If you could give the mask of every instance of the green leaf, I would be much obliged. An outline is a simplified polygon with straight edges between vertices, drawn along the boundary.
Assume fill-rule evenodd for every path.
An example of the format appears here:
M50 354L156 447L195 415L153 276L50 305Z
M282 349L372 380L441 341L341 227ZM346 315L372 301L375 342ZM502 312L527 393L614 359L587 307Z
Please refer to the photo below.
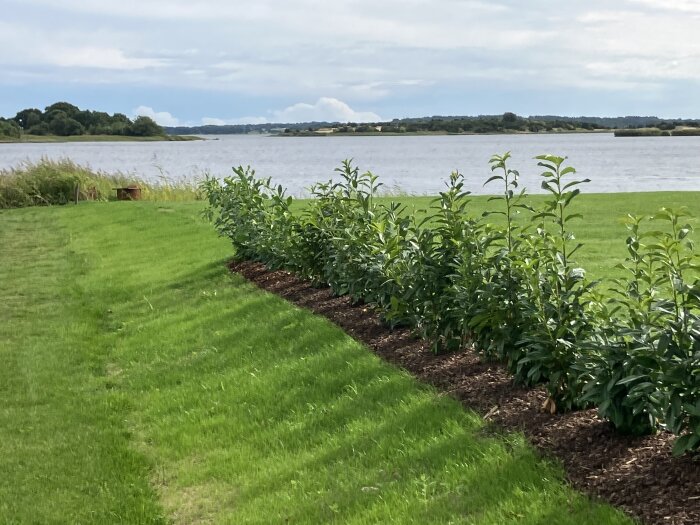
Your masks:
M537 155L534 159L548 162L556 165L557 166L561 165L565 159L564 157L561 157L550 154L545 154L541 155ZM539 163L539 165L543 165L543 163Z
M625 385L633 382L643 378L648 377L645 375L638 375L634 376L630 376L620 380L615 384L619 385Z
M577 188L565 194L565 204L568 205L571 201L575 197L580 194L580 189Z
M672 456L679 456L683 454L689 450L691 441L691 434L686 434L681 436L675 440L672 451Z
M563 186L562 190L566 190L569 188L580 184L592 182L591 181L590 179L584 179L580 180L572 181ZM566 169L562 171L562 175L564 175L566 170Z
M661 208L657 213L652 216L653 219L658 220L664 220L669 221L673 220L673 216L669 211L664 208Z
M486 182L482 185L485 186L494 180L498 180L502 181L504 180L503 176L499 175L495 175L486 180ZM494 167L491 168L494 169Z
M693 405L688 403L683 405L684 408L687 413L691 415L696 417L700 417L700 401L697 405Z

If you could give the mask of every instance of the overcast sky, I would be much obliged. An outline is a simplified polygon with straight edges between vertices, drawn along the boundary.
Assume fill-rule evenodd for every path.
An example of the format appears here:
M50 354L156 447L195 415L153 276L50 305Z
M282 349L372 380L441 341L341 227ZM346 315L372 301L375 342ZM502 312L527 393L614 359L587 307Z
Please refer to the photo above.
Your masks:
M498 114L509 110L522 115L541 114L614 116L629 115L700 118L700 0L570 0L565 2L549 0L198 0L0 0L0 115L7 117L26 107L40 107L63 99L83 108L152 116L163 125L185 124L325 120L360 121L412 116Z

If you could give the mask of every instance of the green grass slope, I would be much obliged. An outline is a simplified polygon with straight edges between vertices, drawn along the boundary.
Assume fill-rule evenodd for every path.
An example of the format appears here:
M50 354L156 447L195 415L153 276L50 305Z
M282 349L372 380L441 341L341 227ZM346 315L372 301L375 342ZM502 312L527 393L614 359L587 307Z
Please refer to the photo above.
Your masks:
M630 522L618 512L567 489L560 468L538 459L520 435L489 436L480 417L382 361L330 323L256 289L224 268L231 249L198 215L202 204L115 203L0 211L0 435L0 523L332 523L609 524Z

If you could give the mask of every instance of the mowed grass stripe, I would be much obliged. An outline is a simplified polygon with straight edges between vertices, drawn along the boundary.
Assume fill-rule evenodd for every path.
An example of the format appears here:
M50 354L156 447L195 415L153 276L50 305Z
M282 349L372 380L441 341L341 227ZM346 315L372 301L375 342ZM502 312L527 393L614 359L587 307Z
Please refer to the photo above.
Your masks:
M90 299L75 283L88 270L84 260L72 251L69 230L56 226L67 209L53 208L0 212L0 379L0 523L36 524L59 523L165 523L155 494L147 479L150 470L144 457L131 446L124 422L128 408L105 390L101 376L106 357L96 320L89 307Z
M60 378L43 378L43 389L55 398L67 384L74 390L72 400L56 400L57 409L87 403L98 412L88 428L92 433L114 435L119 447L93 455L83 446L85 471L101 471L104 462L127 464L119 459L126 453L133 461L121 476L125 486L142 495L140 520L157 519L159 511L147 486L156 490L167 517L177 523L628 523L618 511L592 502L566 487L560 468L539 460L521 436L487 437L480 417L383 362L330 323L260 291L226 270L224 263L231 250L199 217L199 204L112 203L8 213L0 217L44 224L60 223L74 253L61 258L51 252L52 231L34 255L63 266L73 290L69 295L73 311L58 307L67 297L56 298L52 310L58 326L75 317L83 327L65 332L65 343L85 347L85 359L60 354ZM31 497L52 502L52 486L40 479L44 472L60 471L68 487L84 484L80 473L47 453L44 460L27 466L8 465L12 477L32 477ZM46 420L42 426L43 447L54 447L65 441L54 429L62 427L85 433L76 420ZM99 494L77 502L54 516L78 516L98 507ZM35 312L28 306L16 333L19 340L30 338ZM9 399L22 398L25 410L34 410L33 398L25 399L19 384L2 392ZM2 509L3 520L31 510L26 502ZM25 490L11 482L2 486L1 502ZM19 287L36 286L49 275L43 272ZM138 522L133 519L105 517L103 523ZM41 364L24 362L23 367L31 370ZM24 273L23 263L15 262L16 272Z

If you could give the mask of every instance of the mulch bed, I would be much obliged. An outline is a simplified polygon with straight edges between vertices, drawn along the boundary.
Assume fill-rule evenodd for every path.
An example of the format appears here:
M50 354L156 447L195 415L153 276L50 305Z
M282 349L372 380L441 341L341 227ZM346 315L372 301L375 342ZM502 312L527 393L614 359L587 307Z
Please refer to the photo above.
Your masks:
M631 437L617 434L609 424L597 418L595 409L552 415L540 410L547 396L543 388L526 389L513 384L512 378L500 364L481 362L474 353L465 352L435 356L427 344L413 335L409 329L390 329L383 325L378 314L369 306L353 306L348 297L334 297L329 288L317 288L286 271L271 271L259 263L244 261L230 263L230 268L261 288L281 296L290 302L326 317L386 360L407 370L420 379L457 398L467 407L481 413L497 428L522 431L544 455L556 458L563 464L571 484L578 489L607 501L647 524L700 524L700 457L671 457L673 436L666 432L644 437Z

